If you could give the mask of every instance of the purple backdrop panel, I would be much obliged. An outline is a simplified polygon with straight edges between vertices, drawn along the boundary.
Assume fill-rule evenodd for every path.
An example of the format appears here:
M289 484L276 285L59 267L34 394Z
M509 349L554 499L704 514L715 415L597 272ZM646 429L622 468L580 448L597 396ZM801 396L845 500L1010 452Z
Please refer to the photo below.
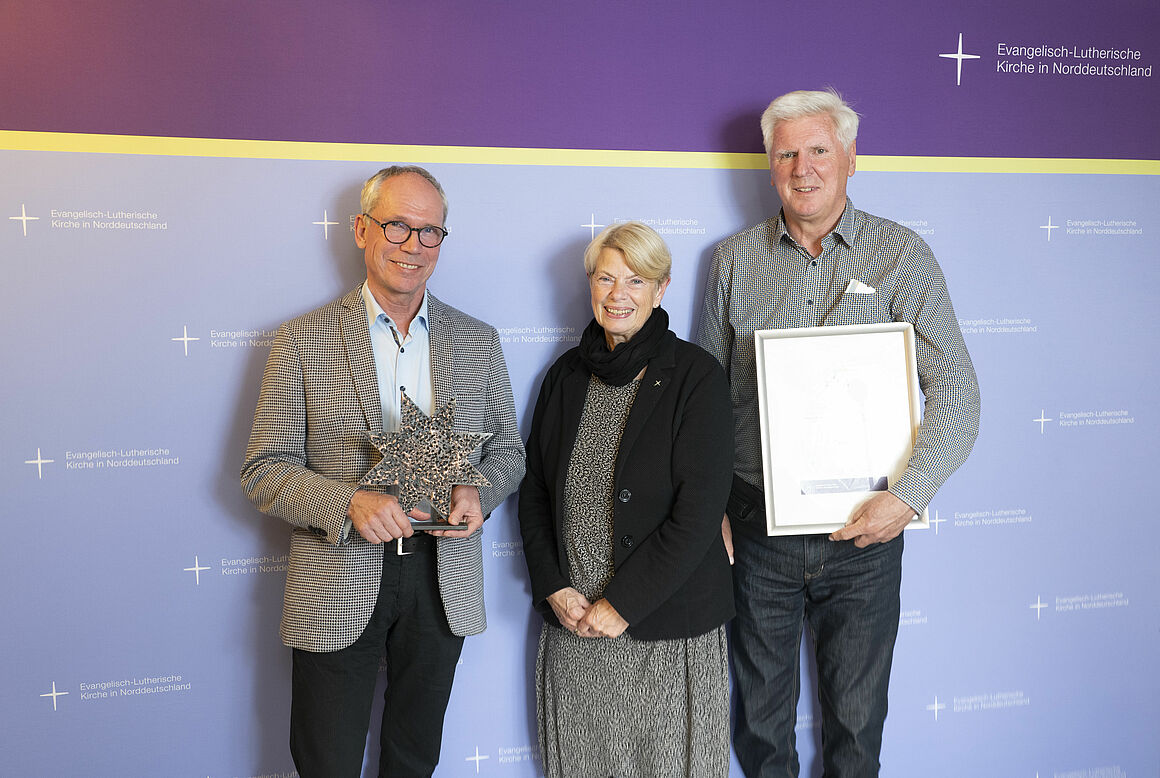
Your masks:
M1160 155L1160 134L1154 131L1158 101L1160 5L1146 0L1128 0L1096 13L1087 4L1055 5L1048 14L1035 4L984 0L958 3L951 9L921 1L773 3L756 0L688 0L679 4L601 0L570 4L336 0L332 2L185 3L174 0L126 0L98 5L47 0L0 6L0 129L442 145L721 151L760 151L756 118L769 99L787 90L834 85L873 121L865 127L859 146L863 154L1157 159Z

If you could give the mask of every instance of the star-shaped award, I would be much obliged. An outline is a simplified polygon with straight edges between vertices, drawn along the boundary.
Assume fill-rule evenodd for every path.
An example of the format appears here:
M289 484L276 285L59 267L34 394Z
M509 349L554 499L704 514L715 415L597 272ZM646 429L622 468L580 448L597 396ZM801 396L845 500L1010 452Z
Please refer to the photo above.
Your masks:
M491 484L470 461L469 457L483 442L492 437L491 433L458 434L453 431L456 404L454 398L428 418L407 395L402 394L402 420L399 431L390 433L368 432L369 439L382 455L381 461L369 470L358 485L379 489L398 486L398 503L404 512L408 512L424 499L429 502L433 510L445 518L450 515L450 496L453 485L487 486Z

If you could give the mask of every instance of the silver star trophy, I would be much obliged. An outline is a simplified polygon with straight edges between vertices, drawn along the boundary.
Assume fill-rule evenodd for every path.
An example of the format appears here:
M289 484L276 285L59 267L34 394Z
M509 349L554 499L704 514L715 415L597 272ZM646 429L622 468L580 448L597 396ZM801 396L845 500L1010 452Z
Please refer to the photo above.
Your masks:
M453 431L456 403L454 398L429 417L404 393L401 406L402 419L399 431L389 433L369 431L368 438L382 455L381 461L369 470L358 484L383 491L390 487L398 487L397 499L403 512L409 512L423 500L428 501L433 511L445 518L450 515L450 498L453 485L489 486L489 482L470 461L471 454L485 441L492 437L491 433L457 433Z

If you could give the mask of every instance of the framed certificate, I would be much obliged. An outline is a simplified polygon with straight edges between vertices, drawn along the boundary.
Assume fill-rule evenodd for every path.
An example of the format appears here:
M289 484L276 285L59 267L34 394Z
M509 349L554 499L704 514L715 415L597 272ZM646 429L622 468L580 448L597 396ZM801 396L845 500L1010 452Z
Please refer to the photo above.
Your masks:
M896 323L763 330L755 332L756 360L768 535L827 534L843 527L855 509L877 492L886 491L905 470L921 420L922 407L912 324ZM930 526L926 510L908 524L908 528Z

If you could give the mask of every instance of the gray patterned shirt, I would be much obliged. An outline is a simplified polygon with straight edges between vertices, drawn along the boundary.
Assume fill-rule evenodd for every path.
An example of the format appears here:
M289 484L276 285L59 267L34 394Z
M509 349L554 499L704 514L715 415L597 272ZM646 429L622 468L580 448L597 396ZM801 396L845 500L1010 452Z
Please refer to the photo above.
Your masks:
M845 209L836 227L822 239L822 253L815 259L787 233L782 215L726 239L714 251L697 341L723 364L730 379L735 429L735 473L758 488L763 482L757 391L754 332L763 329L908 321L914 326L919 379L925 398L923 421L906 471L889 490L920 513L925 509L941 485L968 456L978 433L980 400L978 384L940 268L927 244L911 229L855 209L848 197ZM875 289L873 293L845 293L852 279Z

